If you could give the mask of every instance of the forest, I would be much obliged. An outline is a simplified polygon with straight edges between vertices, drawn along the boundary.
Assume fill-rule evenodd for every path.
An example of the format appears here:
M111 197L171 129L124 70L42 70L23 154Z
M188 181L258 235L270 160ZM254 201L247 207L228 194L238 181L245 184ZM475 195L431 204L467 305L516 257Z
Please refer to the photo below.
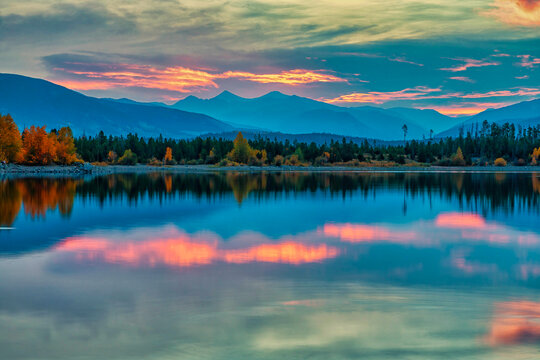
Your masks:
M0 161L30 165L65 164L88 162L98 165L125 165L146 164L156 166L183 164L191 165L206 164L221 166L241 165L262 166L270 165L279 166L405 166L428 165L449 166L488 165L505 166L509 164L518 166L537 165L540 159L540 126L523 128L507 123L501 125L485 122L470 129L465 135L463 129L458 137L436 138L405 141L390 145L366 140L359 144L344 140L322 144L284 141L259 136L252 140L245 139L240 131L234 141L213 137L196 137L191 139L149 138L135 134L124 136L106 136L102 131L96 136L83 136L75 138L68 127L46 131L45 127L30 126L21 133L10 115L0 115Z

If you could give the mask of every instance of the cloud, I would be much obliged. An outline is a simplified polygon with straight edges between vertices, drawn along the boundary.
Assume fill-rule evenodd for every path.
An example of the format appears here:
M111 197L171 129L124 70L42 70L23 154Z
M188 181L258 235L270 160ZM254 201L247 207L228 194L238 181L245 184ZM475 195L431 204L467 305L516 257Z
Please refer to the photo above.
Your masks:
M347 82L347 80L327 73L323 70L294 69L271 73L255 73L243 71L231 71L219 72L211 69L201 68L190 68L182 66L158 67L150 65L144 65L124 63L93 63L74 59L72 60L59 61L50 58L45 60L52 62L55 75L58 79L52 81L60 85L76 90L88 90L122 88L127 88L131 87L138 88L155 89L186 93L199 89L218 88L218 80L233 79L264 84L281 84L291 86L295 86L316 83Z
M468 77L455 76L457 77L451 77L448 79L450 79L458 81L466 82L470 83L474 83L476 82Z
M383 104L387 102L409 100L414 101L421 100L444 99L476 99L505 97L525 96L530 97L540 95L540 88L528 88L520 87L507 90L500 90L485 92L470 93L456 92L450 92L446 93L440 88L431 88L423 86L419 86L414 88L407 88L399 91L381 92L373 92L353 93L329 99L318 99L328 103L368 103Z
M369 103L382 104L389 101L406 100L415 100L420 98L425 99L447 97L453 96L451 95L429 95L435 93L439 93L443 90L439 88L431 88L423 86L419 86L414 88L407 88L399 91L383 92L376 92L376 91L360 93L353 93L330 99L319 99L328 103Z
M519 57L521 60L521 62L517 64L519 66L529 68L533 68L537 66L535 65L540 65L540 58L536 58L530 55L518 55L518 59Z
M486 16L492 17L502 22L513 26L530 27L540 27L540 0L495 0L490 9L481 13Z
M470 102L463 103L450 105L437 105L426 107L417 107L420 109L432 109L437 111L445 115L450 116L459 116L474 115L479 113L489 108L498 108L512 104L512 102L480 102L476 103Z
M44 41L48 43L55 39L57 43L62 39L73 37L91 39L95 39L97 34L106 34L110 36L123 35L133 35L137 33L137 23L126 14L110 12L104 4L95 3L82 5L68 4L54 4L44 11L35 11L24 14L13 13L0 16L0 42L15 42L19 45L26 43L32 44Z
M465 71L470 68L482 67L489 66L497 66L501 64L498 62L489 61L472 59L464 58L454 58L456 59L452 59L452 60L464 62L464 64L455 66L453 67L446 68L442 68L439 70L454 72L458 72Z

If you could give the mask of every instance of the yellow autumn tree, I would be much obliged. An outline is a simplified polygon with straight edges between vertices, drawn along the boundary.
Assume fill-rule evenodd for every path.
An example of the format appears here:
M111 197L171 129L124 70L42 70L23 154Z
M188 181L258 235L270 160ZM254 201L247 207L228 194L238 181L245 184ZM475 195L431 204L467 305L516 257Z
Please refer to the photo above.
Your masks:
M539 164L540 158L540 147L533 149L533 151L531 155L531 165L533 165L535 166Z
M18 128L11 116L9 114L4 116L0 114L0 161L15 162L19 160L19 153L22 145L21 136Z
M229 159L236 162L245 164L248 162L249 158L252 153L252 150L247 140L243 136L243 135L240 131L234 141L234 147L228 155Z
M462 166L466 165L466 164L462 151L460 147L458 147L456 152L452 157L451 159L452 165L457 166Z

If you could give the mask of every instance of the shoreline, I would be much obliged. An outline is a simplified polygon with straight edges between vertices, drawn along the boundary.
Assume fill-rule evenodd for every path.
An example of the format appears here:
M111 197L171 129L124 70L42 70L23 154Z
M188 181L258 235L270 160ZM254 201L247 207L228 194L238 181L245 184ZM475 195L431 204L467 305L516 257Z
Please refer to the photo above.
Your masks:
M353 167L337 166L333 167L299 166L268 166L262 167L246 166L217 167L213 165L189 165L157 166L139 165L130 166L122 165L96 166L62 166L58 165L36 166L16 165L8 164L0 168L0 175L31 176L45 176L66 175L70 176L89 175L105 175L119 173L148 173L161 172L186 173L244 172L248 173L271 172L304 172L339 173L351 172L360 173L405 173L409 172L428 173L527 173L540 172L540 166L509 166L505 167L487 166L449 167L432 166L426 167L409 167L405 166L389 167Z

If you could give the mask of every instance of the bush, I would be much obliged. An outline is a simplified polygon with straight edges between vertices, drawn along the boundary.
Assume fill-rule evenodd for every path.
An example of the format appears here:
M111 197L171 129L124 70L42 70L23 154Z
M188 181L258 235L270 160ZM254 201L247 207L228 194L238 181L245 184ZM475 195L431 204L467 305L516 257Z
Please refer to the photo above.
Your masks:
M300 162L299 159L298 155L293 154L285 161L285 165L290 166L298 166Z
M324 166L328 164L328 158L324 156L319 156L315 158L314 163L315 166Z
M137 163L137 155L134 153L129 149L126 149L124 153L118 160L118 164L123 165L136 165Z
M527 164L525 160L521 158L516 161L514 163L515 166L525 166Z
M227 159L222 159L217 165L220 167L224 167L228 166L228 162Z
M147 165L152 166L161 166L164 164L156 158L154 157L153 157L148 161Z
M494 165L499 167L503 167L507 166L507 161L503 158L498 158L494 161Z
M278 166L278 167L283 165L284 161L284 160L283 156L279 155L274 156L273 165Z

